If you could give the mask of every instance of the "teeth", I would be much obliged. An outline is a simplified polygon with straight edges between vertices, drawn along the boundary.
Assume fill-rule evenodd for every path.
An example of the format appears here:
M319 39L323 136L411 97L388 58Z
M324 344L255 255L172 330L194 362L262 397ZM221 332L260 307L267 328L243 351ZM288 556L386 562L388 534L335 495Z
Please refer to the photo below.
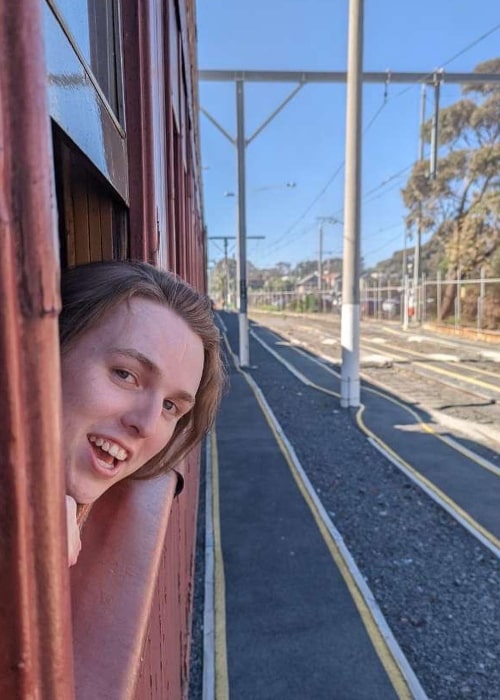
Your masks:
M107 451L114 457L116 458L119 452L120 452L120 448L116 445L114 444L112 445L111 445Z
M120 461L124 461L127 457L127 453L125 449L122 448L118 445L102 438L91 435L89 437L89 441L99 447L104 451L109 453L112 456Z
M120 460L124 460L126 457L126 451L122 448L115 444L113 444L108 451L112 456Z

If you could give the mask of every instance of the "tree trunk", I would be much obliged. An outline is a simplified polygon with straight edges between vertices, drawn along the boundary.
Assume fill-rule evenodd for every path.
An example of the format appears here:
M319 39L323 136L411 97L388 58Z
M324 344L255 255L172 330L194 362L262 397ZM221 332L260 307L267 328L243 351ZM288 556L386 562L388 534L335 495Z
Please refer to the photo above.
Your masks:
M456 270L452 273L452 277L448 278L441 306L440 312L439 321L443 321L454 313L455 305L454 304L457 292L457 286L456 282L458 278L458 270Z

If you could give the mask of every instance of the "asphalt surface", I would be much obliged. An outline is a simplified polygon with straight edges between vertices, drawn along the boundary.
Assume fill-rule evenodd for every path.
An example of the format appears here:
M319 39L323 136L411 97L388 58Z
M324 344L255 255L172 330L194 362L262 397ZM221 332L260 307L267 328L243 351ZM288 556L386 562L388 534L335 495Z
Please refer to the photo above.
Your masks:
M500 696L500 641L498 621L500 579L497 559L403 474L371 446L356 424L352 412L339 410L338 399L304 386L252 339L250 373L258 383L293 446L316 491L359 566L401 648L428 696L434 700L497 700ZM338 575L315 529L267 428L242 376L232 371L232 389L223 406L217 428L220 458L222 543L226 582L227 649L230 692L232 698L349 698L390 698L394 692L376 658L372 672L365 662L374 656L362 640L359 653L354 651L363 635L344 633L353 624L342 617L352 603L337 595ZM224 314L233 350L237 351L237 317ZM377 419L393 425L402 418L379 409ZM200 595L194 620L202 614ZM408 435L399 429L399 439L406 444ZM201 698L196 689L189 693L191 700ZM197 566L197 581L202 577L203 563ZM195 667L193 688L200 688ZM202 651L194 649L194 657L199 659Z
M225 584L227 653L230 695L238 699L305 698L387 700L397 697L375 651L345 583L327 548L271 430L245 378L233 370L230 375L231 389L222 406L216 428L219 464L220 519Z

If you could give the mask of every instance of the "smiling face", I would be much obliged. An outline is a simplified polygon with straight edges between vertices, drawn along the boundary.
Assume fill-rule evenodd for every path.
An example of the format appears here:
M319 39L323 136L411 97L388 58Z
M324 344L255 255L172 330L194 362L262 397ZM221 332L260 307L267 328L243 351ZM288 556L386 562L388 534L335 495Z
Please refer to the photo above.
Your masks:
M79 503L91 503L115 483L137 471L168 443L180 418L192 409L203 371L204 351L202 342L182 318L170 309L151 300L135 297L127 303L123 302L103 317L96 326L79 338L62 357L63 419L64 456L67 493Z

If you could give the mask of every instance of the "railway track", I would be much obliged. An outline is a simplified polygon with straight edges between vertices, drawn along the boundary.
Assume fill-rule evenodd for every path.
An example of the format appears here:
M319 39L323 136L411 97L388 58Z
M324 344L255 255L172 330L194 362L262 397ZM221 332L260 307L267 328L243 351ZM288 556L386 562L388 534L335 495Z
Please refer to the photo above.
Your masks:
M498 450L500 443L500 350L456 342L445 339L405 333L391 326L368 323L362 325L360 347L360 367L363 378L407 401L431 412L433 419L442 425L443 430L452 430L464 437L469 437L491 450ZM269 314L252 314L252 318L285 337L292 345L306 348L336 366L341 362L340 327L338 316L323 318Z
M478 420L479 400L483 402L482 407L488 412L489 428L498 418L498 407L495 402L460 386L455 388L446 381L424 378L419 370L415 372L411 358L404 364L406 379L399 370L394 376L392 363L380 362L372 358L363 369L364 393L378 394L398 406L409 418L408 425L394 425L388 431L374 420L373 408L364 414L364 406L357 416L358 423L371 442L465 528L499 557L500 553L500 530L494 508L489 516L483 517L481 499L469 498L460 491L472 488L477 478L481 478L481 469L490 473L486 478L492 482L485 490L497 489L500 470L494 446L497 436L496 430L487 431ZM330 395L339 395L332 388L326 376L327 372L340 379L339 371L328 356L326 361L317 359L318 346L324 344L323 328L296 323L295 330L282 325L274 350L259 332L254 332L254 337L304 383ZM432 449L429 454L407 454L397 434L399 430L426 432L448 451L446 458L460 464L467 474L461 486L451 484L434 470L435 454ZM483 439L480 444L486 449L481 450L476 439L473 448L463 440L459 429L465 430L480 432ZM292 355L279 352L284 346L282 339L284 330L289 340L289 346L295 353L304 357L305 361L295 361ZM390 382L384 382L380 374L372 375L381 369L390 373ZM453 407L462 417L445 416L444 410ZM324 374L316 374L310 369L313 363L319 365ZM317 352L306 357L300 346ZM450 420L455 422L456 431L450 430ZM495 391L495 384L490 384L491 391ZM436 444L436 453L443 448ZM372 370L371 374L364 373L367 368ZM265 323L268 333L270 324Z
M498 489L500 470L492 449L471 440L462 440L457 432L440 427L416 396L416 388L400 376L401 386L415 397L409 402L377 380L364 376L362 392L363 408L348 413L339 409L339 342L332 331L294 319L291 325L268 323L268 317L260 317L260 324L252 326L250 359L254 366L248 371L269 404L304 469L329 518L339 530L410 663L431 698L496 697L492 688L498 688L496 647L498 639L490 620L496 605L500 543ZM363 350L363 375L370 366L394 374L393 367L411 370L411 359L377 364L373 356L381 329ZM445 386L429 379L429 390L445 410ZM232 337L232 348L236 347L234 319L229 318ZM451 397L457 403L466 400L464 392ZM412 382L420 387L424 381L411 374ZM488 680L484 686L481 675L487 667ZM493 361L482 368L488 371L495 368ZM464 640L463 655L457 648ZM423 364L416 356L414 366ZM479 600L484 609L475 608ZM372 447L384 455L383 460Z

